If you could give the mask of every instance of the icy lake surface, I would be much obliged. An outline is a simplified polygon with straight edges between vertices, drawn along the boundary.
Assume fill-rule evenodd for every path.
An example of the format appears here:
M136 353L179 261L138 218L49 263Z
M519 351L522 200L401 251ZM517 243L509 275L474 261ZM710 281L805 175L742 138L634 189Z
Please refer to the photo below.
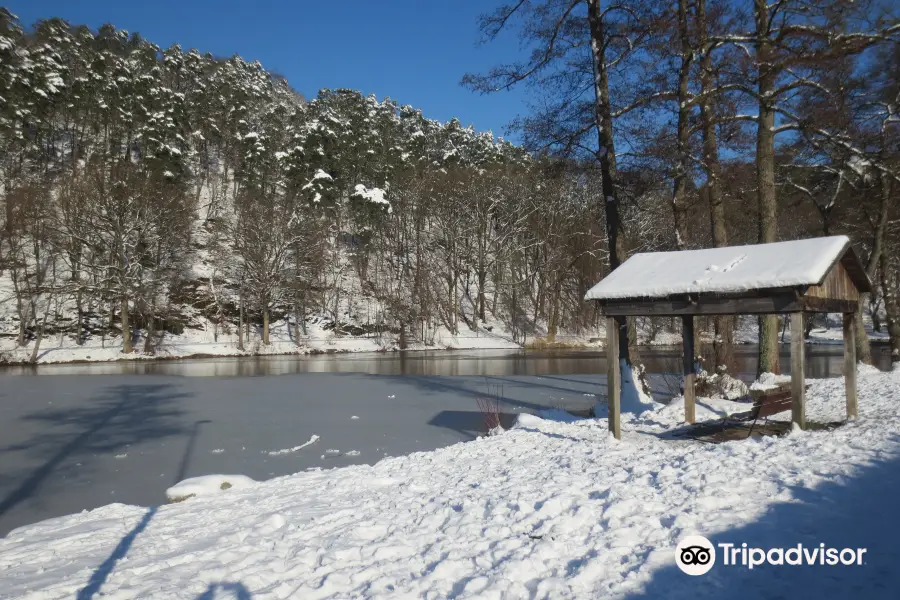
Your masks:
M508 423L518 413L544 408L586 409L606 394L603 359L598 352L445 352L433 353L175 361L42 366L36 369L5 369L0 376L0 536L24 524L117 502L147 506L166 502L165 490L185 478L217 473L240 474L259 480L310 469L376 462L384 457L431 449L473 439L485 430L477 399L499 397ZM675 368L679 360L675 349L654 349L644 352L657 395L677 394L678 378L658 374ZM842 362L840 347L809 348L808 371L811 377L839 376ZM742 371L751 372L752 348L741 349Z

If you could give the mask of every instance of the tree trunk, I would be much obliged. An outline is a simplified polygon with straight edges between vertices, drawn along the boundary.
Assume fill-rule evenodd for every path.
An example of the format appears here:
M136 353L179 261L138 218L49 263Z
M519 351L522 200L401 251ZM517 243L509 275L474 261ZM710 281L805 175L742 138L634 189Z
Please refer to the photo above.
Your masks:
M697 0L697 27L700 37L699 41L703 54L700 65L701 94L700 111L703 143L703 162L707 177L705 188L710 207L711 233L714 247L727 247L728 241L725 208L721 190L721 169L718 152L714 101L712 96L715 83L713 74L712 49L708 44L708 26L706 10L706 0ZM733 342L735 317L726 315L717 315L714 320L714 339L713 343L714 363L713 368L717 370L723 366L730 370L734 367Z
M238 350L243 351L244 349L244 304L243 293L241 293L239 299L239 314L238 337Z
M23 301L23 294L19 286L19 281L17 273L17 267L14 266L10 268L10 274L16 300L16 307L17 315L19 320L18 324L17 347L24 347L26 343L25 337L28 320L26 313L26 306Z
M494 283L494 292L492 298L492 314L497 315L497 303L503 283L503 268L499 263L495 266Z
M857 362L861 362L867 364L873 364L871 347L863 321L864 309L868 294L861 294L854 325L856 329L855 340Z
M308 311L307 306L307 296L305 291L301 297L300 312L300 318L299 325L304 336L308 335L307 327L305 322Z
M605 33L600 0L588 0L588 16L590 32L595 94L594 116L598 137L597 157L601 173L601 183L608 241L610 269L614 270L625 260L624 233L620 217L618 195L616 187L617 176L611 105L609 96L608 69L605 58L605 48L608 41ZM631 361L628 349L628 327L625 317L617 317L616 321L619 327L620 360L630 365Z
M76 336L76 342L79 346L83 345L85 337L83 333L84 329L83 320L84 322L84 313L82 301L82 294L80 290L76 294L77 325Z
M873 332L881 333L883 328L879 314L881 303L881 299L876 296L878 295L870 295L869 302L869 312L872 323Z
M457 278L455 270L453 270L453 275L448 287L449 291L449 295L448 297L451 326L451 332L454 336L458 334L458 316L459 312L457 298Z
M890 175L882 171L880 178L880 199L878 219L873 230L872 249L866 264L866 272L870 281L874 283L884 254L885 233L887 228L892 190L892 183ZM869 294L861 294L856 322L856 336L855 334L857 360L866 364L873 364L871 346L863 322L864 307L868 302Z
M552 343L555 342L558 331L560 307L561 285L561 281L562 277L561 273L557 272L555 277L556 281L552 288L550 300L550 306L548 320L548 324L547 341Z
M43 318L38 322L36 319L36 325L35 342L30 359L30 363L36 364L38 359L40 346L43 338L45 326L49 315L49 302L48 307L44 314Z
M129 324L129 313L127 297L123 297L121 301L121 318L123 342L123 353L128 354L132 353L132 343L131 332Z
M478 285L478 317L483 324L486 320L486 312L485 303L486 305L485 290L487 273L485 269L480 269L477 275Z
M297 347L301 347L301 342L300 338L301 334L301 324L299 304L295 296L294 309L294 318L295 322L294 327L294 340Z
M603 12L600 0L587 0L595 94L594 115L598 138L598 149L596 155L599 163L607 232L610 269L615 271L626 258L624 233L617 190L617 174L608 68L605 57L605 49L608 42L603 21ZM623 396L627 393L639 396L644 382L634 382L633 360L636 360L636 336L628 334L635 331L633 319L629 320L624 317L615 317L619 330L619 355ZM630 385L633 389L627 390Z
M886 317L886 325L889 337L890 352L892 366L900 363L900 297L898 297L898 287L900 287L900 274L891 272L887 254L883 252L880 258L880 281L884 302Z
M266 304L263 311L263 345L267 346L270 344L269 331L269 309L268 304Z
M769 8L766 0L754 0L754 9L756 25L756 55L758 71L758 95L757 148L756 160L758 209L759 217L759 243L769 243L777 241L777 213L775 175L775 118L774 95L777 71L771 63L772 57L772 49L769 34L770 19ZM758 373L778 371L778 321L776 315L765 315L759 318L759 350Z
M151 303L147 324L146 322L146 335L144 344L143 353L147 355L153 354L155 350L154 346L156 330L155 316L156 310L156 301L155 298Z
M691 109L689 87L693 54L688 30L687 7L687 0L678 0L678 25L681 50L681 62L678 81L678 107L676 160L672 206L676 238L676 249L681 250L686 248L688 237L688 224L686 190L689 176L690 152L690 117Z

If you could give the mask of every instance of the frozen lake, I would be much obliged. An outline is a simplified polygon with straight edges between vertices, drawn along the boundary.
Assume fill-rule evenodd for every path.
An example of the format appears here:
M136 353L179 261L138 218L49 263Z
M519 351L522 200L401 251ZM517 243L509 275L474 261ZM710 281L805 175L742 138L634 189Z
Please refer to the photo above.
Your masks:
M0 372L0 536L18 526L115 502L143 505L164 503L166 488L187 477L213 473L239 473L260 480L312 468L330 468L356 463L373 463L383 457L430 449L472 439L484 431L477 398L501 396L507 415L544 408L586 409L605 394L605 364L598 352L445 352L434 353L284 357L41 366L36 369L7 369ZM838 347L810 347L809 375L815 377L840 376L842 350ZM645 361L655 373L674 370L680 360L675 349L654 349L645 353ZM656 394L677 393L678 378L657 375L652 378ZM302 445L315 435L320 439L300 450L279 453Z

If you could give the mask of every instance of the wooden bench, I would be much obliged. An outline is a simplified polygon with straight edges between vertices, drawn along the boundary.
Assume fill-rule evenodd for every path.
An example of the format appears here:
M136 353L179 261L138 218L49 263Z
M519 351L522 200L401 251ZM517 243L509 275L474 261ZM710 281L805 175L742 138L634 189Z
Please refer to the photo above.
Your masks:
M757 398L753 405L751 412L751 417L755 420L761 417L764 418L792 409L792 395L790 390L774 390L774 391L763 394Z
M748 434L749 438L759 418L763 418L767 421L769 417L779 413L792 410L792 394L791 390L784 387L778 387L761 393L755 397L751 410L740 417L736 420L747 422L753 420ZM810 387L808 384L806 387L807 391Z

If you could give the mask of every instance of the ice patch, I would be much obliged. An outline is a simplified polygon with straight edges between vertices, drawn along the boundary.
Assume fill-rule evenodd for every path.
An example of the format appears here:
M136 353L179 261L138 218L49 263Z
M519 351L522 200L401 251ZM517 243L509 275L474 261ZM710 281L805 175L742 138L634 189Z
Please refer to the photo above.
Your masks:
M295 447L271 451L265 452L267 454L271 456L275 456L292 453L296 452L317 442L320 438L320 436L313 434L307 442Z

